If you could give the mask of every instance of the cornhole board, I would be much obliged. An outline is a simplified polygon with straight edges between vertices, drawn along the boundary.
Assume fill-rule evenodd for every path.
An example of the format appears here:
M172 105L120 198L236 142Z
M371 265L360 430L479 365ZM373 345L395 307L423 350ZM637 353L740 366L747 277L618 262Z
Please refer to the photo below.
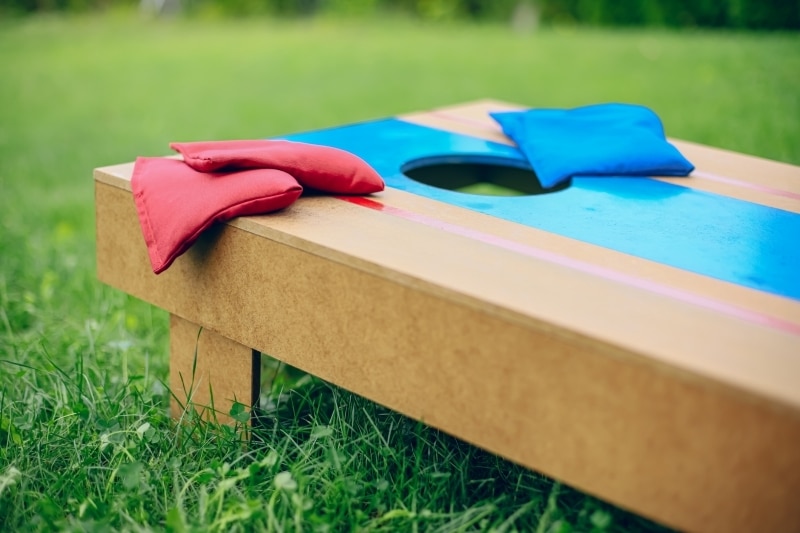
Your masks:
M689 178L575 178L564 190L514 197L495 197L448 190L481 179L477 170L498 164L484 179L503 175L502 168L526 167L523 158L486 113L519 107L495 101L478 102L284 137L345 148L365 158L386 178L388 189L371 197L304 197L281 213L239 218L211 229L161 276L152 274L131 195L131 163L95 170L98 276L102 281L171 313L171 388L184 399L189 387L195 405L211 403L224 415L234 399L250 405L257 400L261 351L345 388L566 483L671 526L694 531L787 531L800 529L800 173L798 167L682 141L672 141L698 168Z

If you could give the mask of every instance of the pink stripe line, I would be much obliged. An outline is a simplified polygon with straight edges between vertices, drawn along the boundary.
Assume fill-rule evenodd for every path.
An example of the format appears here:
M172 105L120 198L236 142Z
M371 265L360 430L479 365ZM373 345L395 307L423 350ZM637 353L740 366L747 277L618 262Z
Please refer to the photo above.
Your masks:
M597 265L574 259L542 249L525 245L496 236L436 219L427 216L384 204L368 198L353 196L338 196L341 200L395 216L511 251L529 257L535 258L657 294L718 312L750 322L800 336L800 324L746 309L714 299L698 295L690 292L626 274Z
M707 172L695 170L689 177L698 177L712 181L729 184L774 195L800 200L800 194L794 192L751 183L744 181L722 176Z
M445 111L432 111L427 114L439 117L444 119L481 127L485 129L495 130L499 133L503 133L499 125L494 123L489 123L457 115L451 114Z
M703 171L696 170L688 177L695 177L748 189L783 197L800 200L800 194L791 191L755 184L745 181L719 175ZM449 113L445 111L435 111L428 113L444 119L476 126L480 126L485 129L497 130L498 134L502 132L498 124L495 129L495 125Z

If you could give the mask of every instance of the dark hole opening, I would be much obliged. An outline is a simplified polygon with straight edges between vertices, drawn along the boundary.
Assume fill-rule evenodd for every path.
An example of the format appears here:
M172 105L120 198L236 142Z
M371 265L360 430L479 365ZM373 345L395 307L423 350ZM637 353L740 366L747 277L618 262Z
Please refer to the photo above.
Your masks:
M568 181L547 189L541 186L534 172L530 169L500 164L480 162L449 162L433 161L429 163L409 163L402 172L411 179L424 184L443 189L472 194L495 196L514 196L537 195L561 191L570 186Z

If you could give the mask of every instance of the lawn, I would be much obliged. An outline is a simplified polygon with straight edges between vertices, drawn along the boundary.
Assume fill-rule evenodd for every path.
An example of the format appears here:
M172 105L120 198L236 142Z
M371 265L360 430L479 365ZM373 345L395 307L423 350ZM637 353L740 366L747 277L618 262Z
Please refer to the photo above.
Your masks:
M99 284L95 279L92 168L148 155L166 155L169 141L264 137L489 97L536 106L574 106L611 100L646 104L662 116L668 135L800 165L800 35L551 28L520 36L501 26L421 25L405 21L147 21L126 14L73 18L45 17L0 21L0 485L0 530L234 531L238 530L379 531L625 531L661 531L660 526L507 462L317 380L271 366L265 390L266 429L249 445L241 444L235 430L193 420L176 428L166 416L167 324L165 313Z

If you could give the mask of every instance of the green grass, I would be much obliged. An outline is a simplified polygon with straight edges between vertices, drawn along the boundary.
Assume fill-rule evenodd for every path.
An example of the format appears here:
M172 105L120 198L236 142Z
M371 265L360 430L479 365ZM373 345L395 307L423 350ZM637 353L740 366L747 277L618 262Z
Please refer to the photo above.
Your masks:
M419 26L401 20L365 23L239 21L156 22L109 16L70 19L43 18L0 22L0 488L0 530L171 530L180 531L278 530L461 531L658 531L658 526L507 462L319 381L301 378L287 393L285 373L279 373L267 401L267 426L251 445L242 445L235 430L193 420L175 428L166 415L167 329L165 313L99 284L95 279L92 167L168 153L168 141L270 136L488 97L541 106L573 106L610 100L648 104L662 116L668 135L800 164L800 39L797 35L547 30L524 37L499 27Z

